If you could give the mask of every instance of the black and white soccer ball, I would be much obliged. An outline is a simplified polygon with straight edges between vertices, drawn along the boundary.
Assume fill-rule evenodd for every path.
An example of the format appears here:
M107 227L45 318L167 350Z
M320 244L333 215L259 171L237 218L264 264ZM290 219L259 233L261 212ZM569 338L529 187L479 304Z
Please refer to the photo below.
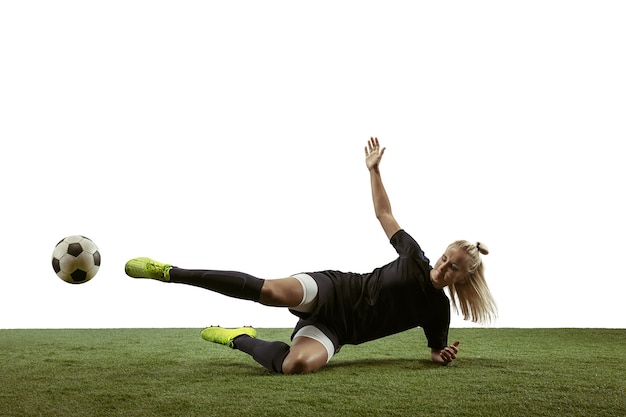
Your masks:
M99 269L101 261L100 253L95 243L87 237L79 235L73 235L64 238L56 245L52 254L52 265L57 276L68 283L77 284L85 283L94 277Z

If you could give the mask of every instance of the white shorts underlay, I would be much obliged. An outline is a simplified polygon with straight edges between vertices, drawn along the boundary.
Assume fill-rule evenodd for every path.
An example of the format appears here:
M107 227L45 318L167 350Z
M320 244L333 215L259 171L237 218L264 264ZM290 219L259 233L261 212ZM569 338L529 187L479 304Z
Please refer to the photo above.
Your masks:
M334 346L332 342L323 332L313 325L307 325L298 330L294 336L294 339L298 337L307 337L313 339L317 341L323 345L327 351L327 364L333 356L335 352Z
M297 279L300 283L302 287L303 291L303 298L299 305L290 309L300 312L307 313L312 312L314 307L317 300L318 288L317 284L311 276L307 274L302 273L291 276Z

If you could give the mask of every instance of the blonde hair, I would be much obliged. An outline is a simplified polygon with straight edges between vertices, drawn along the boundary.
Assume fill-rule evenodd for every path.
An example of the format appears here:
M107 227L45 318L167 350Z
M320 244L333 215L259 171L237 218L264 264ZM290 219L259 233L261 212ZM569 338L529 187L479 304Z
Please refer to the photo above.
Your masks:
M465 281L452 284L448 287L452 304L456 312L462 314L465 320L469 320L473 322L485 324L489 323L495 320L497 316L497 307L494 299L489 289L484 276L484 266L480 254L486 255L490 252L484 244L479 242L474 244L464 240L458 240L448 246L462 249L468 254L468 276Z

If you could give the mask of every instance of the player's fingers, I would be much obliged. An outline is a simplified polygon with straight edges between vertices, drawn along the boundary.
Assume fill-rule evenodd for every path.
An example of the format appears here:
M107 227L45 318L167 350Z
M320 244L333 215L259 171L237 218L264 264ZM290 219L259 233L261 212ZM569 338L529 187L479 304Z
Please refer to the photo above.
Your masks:
M448 357L452 360L456 358L456 354L458 353L458 349L456 348L457 347L452 345L446 348L445 349L446 352Z

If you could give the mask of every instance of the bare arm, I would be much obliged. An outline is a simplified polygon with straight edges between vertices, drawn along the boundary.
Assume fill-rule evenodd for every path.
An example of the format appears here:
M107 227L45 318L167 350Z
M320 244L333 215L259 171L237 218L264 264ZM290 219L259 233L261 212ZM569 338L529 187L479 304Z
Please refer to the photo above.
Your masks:
M376 216L389 240L400 228L392 213L390 202L383 184L379 169L379 165L386 148L381 149L377 138L371 138L365 148L366 160L366 165L370 173L372 196Z

